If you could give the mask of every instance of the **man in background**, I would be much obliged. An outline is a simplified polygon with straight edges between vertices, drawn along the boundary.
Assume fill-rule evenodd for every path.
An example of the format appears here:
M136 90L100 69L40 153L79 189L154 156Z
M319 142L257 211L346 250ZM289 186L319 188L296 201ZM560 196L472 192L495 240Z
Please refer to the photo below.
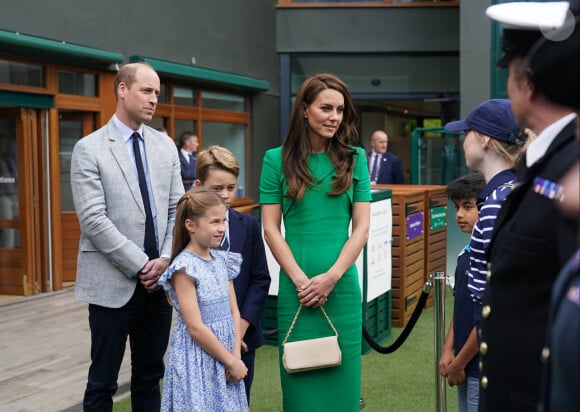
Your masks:
M388 136L383 130L376 130L372 135L370 143L372 150L367 153L369 169L369 173L371 184L404 184L405 182L401 164L399 157L387 151L388 145Z
M181 166L181 173L183 185L185 191L189 190L193 185L196 178L196 170L198 143L198 138L195 133L188 131L181 132L179 139L179 158Z

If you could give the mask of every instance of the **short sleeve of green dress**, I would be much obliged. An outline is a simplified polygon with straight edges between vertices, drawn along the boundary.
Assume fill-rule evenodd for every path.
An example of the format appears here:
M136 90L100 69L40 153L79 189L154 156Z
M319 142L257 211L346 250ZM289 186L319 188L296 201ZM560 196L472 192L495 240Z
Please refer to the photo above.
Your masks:
M307 160L316 184L308 190L300 202L285 197L286 183L282 170L281 147L267 151L264 158L260 184L260 204L281 204L285 230L285 238L297 262L309 278L327 271L336 260L348 236L354 202L370 202L371 196L366 156L363 149L354 147L353 184L344 194L330 197L332 179L335 173L327 153L311 154ZM342 353L342 366L288 375L280 362L280 369L283 393L284 411L358 411L360 399L362 300L357 270L354 264L341 278L329 296L325 308L339 334L339 342ZM281 270L278 294L278 335L281 342L299 305L296 289L287 276ZM320 309L304 308L292 332L289 341L327 336L333 334Z

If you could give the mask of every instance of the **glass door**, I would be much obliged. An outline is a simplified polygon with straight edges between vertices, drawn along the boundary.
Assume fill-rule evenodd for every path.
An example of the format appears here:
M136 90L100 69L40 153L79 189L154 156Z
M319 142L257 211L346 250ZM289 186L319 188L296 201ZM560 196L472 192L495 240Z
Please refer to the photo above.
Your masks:
M46 112L40 110L23 108L0 108L0 294L26 295L34 294L46 289L48 276L47 229L47 215L43 212L46 207L46 191L41 182L42 172L45 168L44 153L44 132L46 124Z
M95 113L76 111L68 111L60 110L59 115L59 158L61 209L60 213L62 227L61 232L62 276L62 286L67 286L76 280L76 270L78 247L80 236L80 226L74 208L70 178L70 165L72 153L74 146L79 139L95 130L96 118Z

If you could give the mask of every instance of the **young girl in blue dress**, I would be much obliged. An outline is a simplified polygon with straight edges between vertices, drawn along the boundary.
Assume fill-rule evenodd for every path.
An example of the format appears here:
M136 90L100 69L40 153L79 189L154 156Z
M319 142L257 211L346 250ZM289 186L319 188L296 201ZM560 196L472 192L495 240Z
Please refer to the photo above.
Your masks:
M173 330L164 378L161 411L223 411L231 412L248 410L243 380L247 373L247 368L241 360L240 316L233 287L233 279L238 275L242 260L239 254L212 249L219 245L225 231L226 207L223 200L215 193L207 188L197 187L184 194L177 206L171 263L158 282L166 290L177 313L177 319Z

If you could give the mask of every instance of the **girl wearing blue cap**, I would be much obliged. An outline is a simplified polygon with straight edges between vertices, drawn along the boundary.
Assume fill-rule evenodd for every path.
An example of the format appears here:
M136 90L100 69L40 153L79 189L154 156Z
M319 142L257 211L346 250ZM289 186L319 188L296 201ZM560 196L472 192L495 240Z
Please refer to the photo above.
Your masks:
M454 342L454 348L460 348L454 355L446 357L449 385L458 385L459 403L459 412L478 411L479 373L477 368L465 368L478 362L471 362L478 354L477 330L481 313L481 301L485 288L487 268L486 251L490 241L496 217L503 202L512 189L516 176L514 168L524 152L525 133L521 132L512 113L510 101L505 99L493 99L480 104L463 120L447 123L445 129L452 132L467 132L463 145L467 167L483 174L486 184L477 201L479 217L473 229L470 241L470 263L468 271L468 291L476 304L472 325L454 325L455 330L460 327L467 330L458 331L457 335L467 336L466 342Z

